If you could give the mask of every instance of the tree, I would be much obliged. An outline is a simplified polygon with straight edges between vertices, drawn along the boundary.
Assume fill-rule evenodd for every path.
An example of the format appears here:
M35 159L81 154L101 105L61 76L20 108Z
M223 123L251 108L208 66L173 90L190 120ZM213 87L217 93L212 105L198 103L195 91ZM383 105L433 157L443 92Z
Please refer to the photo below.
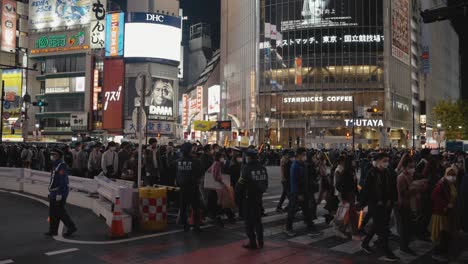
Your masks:
M445 133L446 140L464 139L468 138L468 101L462 101L453 102L441 100L432 110L434 115L437 122L441 124L441 128Z

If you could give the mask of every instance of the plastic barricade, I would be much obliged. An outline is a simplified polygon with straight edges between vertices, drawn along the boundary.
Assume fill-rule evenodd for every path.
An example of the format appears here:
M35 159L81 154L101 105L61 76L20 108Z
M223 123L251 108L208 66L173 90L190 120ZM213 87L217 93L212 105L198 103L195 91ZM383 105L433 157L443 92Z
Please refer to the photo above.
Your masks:
M160 188L144 187L139 189L140 213L140 225L142 230L149 231L164 231L167 227L167 188Z

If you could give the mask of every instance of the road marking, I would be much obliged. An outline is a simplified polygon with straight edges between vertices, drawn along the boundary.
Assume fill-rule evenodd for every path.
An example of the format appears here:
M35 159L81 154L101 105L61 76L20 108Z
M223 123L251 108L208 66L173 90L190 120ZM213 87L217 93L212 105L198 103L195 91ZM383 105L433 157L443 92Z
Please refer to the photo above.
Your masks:
M0 264L7 264L14 263L14 261L10 259L6 260L0 261Z
M298 236L287 240L290 242L296 243L304 245L310 245L319 241L335 236L335 233L334 228L325 228L327 229L319 230L323 233L322 234L314 237L308 236L310 235L306 235Z
M401 263L410 263L432 250L433 246L431 242L424 241L420 240L416 240L416 241L411 242L409 246L416 253L416 257L405 253L398 250L394 251L394 254L399 257L400 257Z
M37 201L47 206L49 206L49 203L46 201L42 199L32 196L23 194L16 192L8 192L12 194L13 194L27 198Z
M69 248L71 249L67 249L55 251L45 253L45 255L50 256L61 254L77 251L80 249L77 248Z
M266 196L261 199L265 200L268 200L277 199L281 197L281 195L275 195L271 196Z

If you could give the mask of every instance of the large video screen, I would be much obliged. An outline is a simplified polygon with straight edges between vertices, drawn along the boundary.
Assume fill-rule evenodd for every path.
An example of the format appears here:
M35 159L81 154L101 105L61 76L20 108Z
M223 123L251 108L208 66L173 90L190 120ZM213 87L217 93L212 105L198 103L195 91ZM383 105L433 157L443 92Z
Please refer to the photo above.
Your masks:
M124 56L126 58L140 58L159 59L180 62L181 56L181 22L180 18L165 15L142 13L131 13L128 20L125 25Z

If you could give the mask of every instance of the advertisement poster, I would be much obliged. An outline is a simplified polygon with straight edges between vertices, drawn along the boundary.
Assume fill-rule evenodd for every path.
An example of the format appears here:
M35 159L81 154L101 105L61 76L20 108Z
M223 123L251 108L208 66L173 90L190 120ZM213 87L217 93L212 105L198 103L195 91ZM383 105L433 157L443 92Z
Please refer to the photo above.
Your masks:
M50 34L39 35L32 37L32 42L34 45L30 51L31 55L37 54L50 53L69 51L74 51L88 49L89 47L87 35L85 31L78 31L70 31L58 33Z
M1 12L2 16L1 21L1 51L10 52L15 52L16 46L16 30L17 26L16 19L17 18L16 9L17 8L16 1L12 0L3 0L2 8Z
M106 26L105 51L105 56L110 57L123 56L123 47L124 25L124 13L113 13L111 14L107 14L106 19Z
M163 78L152 77L152 80L148 90L145 90L145 109L149 120L153 119L168 118L173 118L174 114L174 80L162 79ZM128 108L127 116L132 116L133 112L137 111L142 99L143 91L136 89L136 77L130 77L128 80Z
M106 10L107 0L93 0L92 13L92 19L90 29L91 30L90 35L90 45L92 49L101 49L105 47L104 42L105 44L105 32L106 20L105 22Z
M91 18L92 4L92 0L32 0L29 4L29 17L30 29L40 29L62 27L68 26L89 24Z
M183 94L182 105L182 125L185 127L187 127L188 123L188 120L189 98L187 94Z
M219 113L220 111L220 98L221 93L220 86L218 85L216 85L209 88L208 89L208 114Z
M104 61L104 78L102 99L103 109L103 121L102 128L110 130L121 130L123 125L123 99L124 71L125 67L124 64L123 59L108 59Z
M20 114L21 110L20 100L21 96L22 78L22 70L3 70L2 74L2 78L5 82L4 93L5 91L5 100L3 103L3 138L7 140L9 139L22 138L21 125L21 118Z
M391 14L392 20L392 55L399 60L408 65L409 65L410 61L410 39L409 28L410 24L409 19L409 0L391 0L392 6Z

